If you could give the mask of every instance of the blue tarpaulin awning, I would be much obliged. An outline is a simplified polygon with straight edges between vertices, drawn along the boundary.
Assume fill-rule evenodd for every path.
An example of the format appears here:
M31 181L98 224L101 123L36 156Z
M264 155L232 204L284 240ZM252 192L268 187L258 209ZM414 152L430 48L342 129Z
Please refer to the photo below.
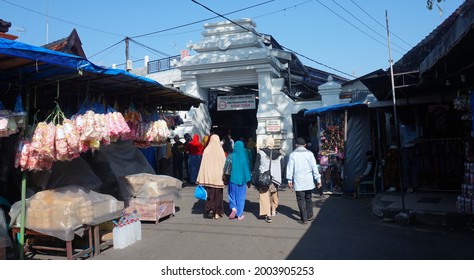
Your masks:
M58 93L69 98L73 98L78 95L84 96L85 92L93 96L101 96L112 101L122 101L123 105L128 104L132 99L135 104L141 103L149 105L155 105L177 110L189 110L191 106L197 106L205 101L187 94L177 89L165 86L151 79L133 74L123 70L101 67L82 57L42 48L11 40L0 38L0 92L18 92L29 89L36 89L41 94L41 98L50 103Z
M368 105L362 102L356 102L354 103L345 103L328 106L308 110L304 112L304 116L314 115L318 115L322 113L331 112L329 111L344 110L349 108L362 107L367 107Z

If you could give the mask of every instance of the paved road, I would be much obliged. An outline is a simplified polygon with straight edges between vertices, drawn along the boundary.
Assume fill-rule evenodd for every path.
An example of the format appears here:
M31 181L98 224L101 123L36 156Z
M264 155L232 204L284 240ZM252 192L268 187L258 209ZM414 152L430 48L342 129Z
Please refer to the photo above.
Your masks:
M474 235L466 230L410 226L384 222L370 211L370 198L362 199L340 196L330 196L320 197L314 194L314 203L316 218L311 224L301 225L296 222L298 218L297 206L294 193L287 189L280 191L280 203L279 212L271 224L257 218L258 210L258 193L252 188L248 190L244 220L228 220L226 216L219 220L203 218L203 203L193 197L194 187L184 187L181 193L181 199L176 202L177 210L176 215L163 220L159 224L149 223L142 223L142 240L124 249L108 249L92 260L245 260L249 259L272 260L300 259L313 260L369 260L373 259L392 260L419 259L424 260L453 259L474 260ZM228 205L225 200L224 206L228 215Z

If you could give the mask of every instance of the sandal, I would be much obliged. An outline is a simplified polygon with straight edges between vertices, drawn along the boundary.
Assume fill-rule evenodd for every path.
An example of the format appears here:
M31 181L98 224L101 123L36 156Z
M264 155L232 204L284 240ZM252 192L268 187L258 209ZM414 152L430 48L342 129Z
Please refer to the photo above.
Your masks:
M237 212L238 211L234 208L233 207L231 214L229 215L229 219L234 219Z
M212 210L208 212L207 213L208 218L212 218L214 215L213 211Z
M222 218L222 216L218 214L215 214L214 217L215 220L217 220L221 218Z

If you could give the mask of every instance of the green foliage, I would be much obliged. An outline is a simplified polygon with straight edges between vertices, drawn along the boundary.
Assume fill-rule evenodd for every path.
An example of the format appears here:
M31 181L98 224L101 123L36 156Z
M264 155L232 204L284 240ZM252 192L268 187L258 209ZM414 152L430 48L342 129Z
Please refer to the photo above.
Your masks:
M445 1L443 0L427 0L427 8L430 10L432 10L433 6L433 2L436 1L438 3Z

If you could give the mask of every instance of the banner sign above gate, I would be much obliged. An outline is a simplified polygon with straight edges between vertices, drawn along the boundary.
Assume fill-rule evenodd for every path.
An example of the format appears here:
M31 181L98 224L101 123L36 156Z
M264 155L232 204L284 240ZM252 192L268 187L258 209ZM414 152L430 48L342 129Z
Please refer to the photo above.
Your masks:
M253 94L249 94L247 95L240 95L222 96L218 96L217 99L217 109L218 111L241 110L256 109L255 99L255 95Z

